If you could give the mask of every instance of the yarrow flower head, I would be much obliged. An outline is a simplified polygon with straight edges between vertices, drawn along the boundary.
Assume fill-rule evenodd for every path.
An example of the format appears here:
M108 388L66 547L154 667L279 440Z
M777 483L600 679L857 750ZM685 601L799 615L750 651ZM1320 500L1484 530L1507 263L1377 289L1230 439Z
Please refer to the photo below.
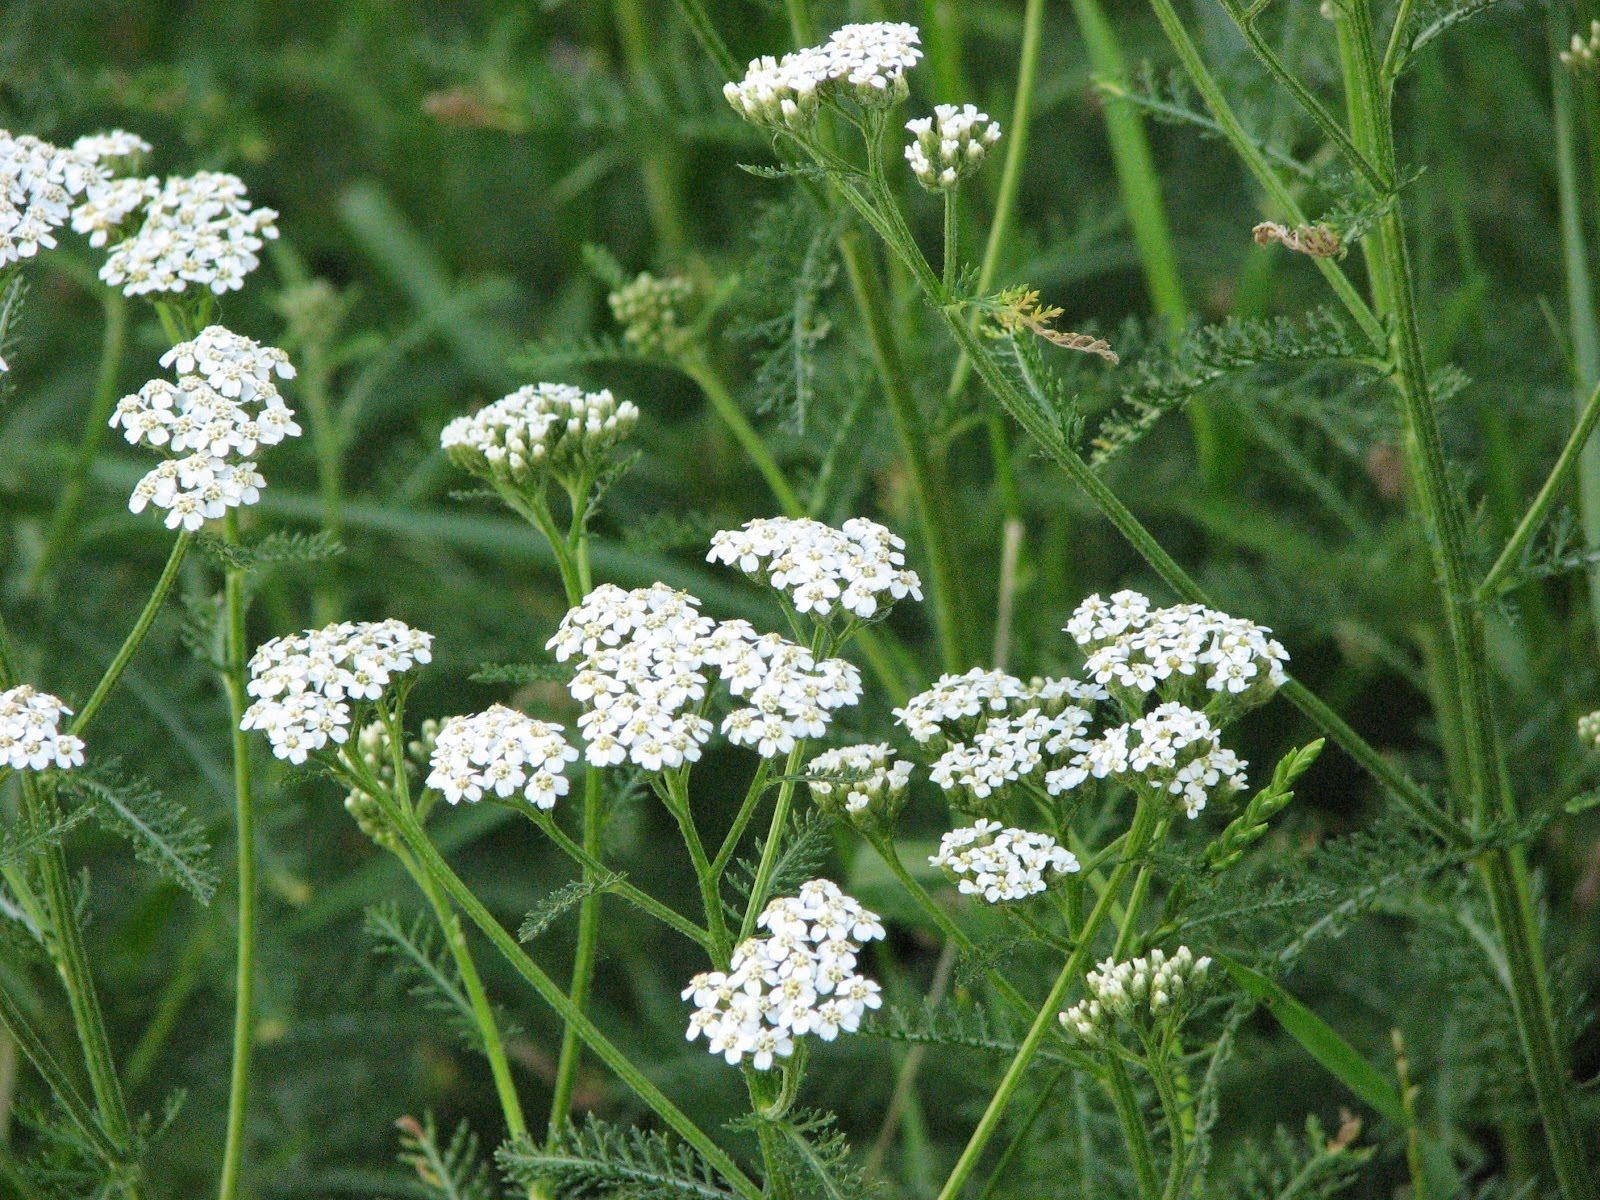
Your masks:
M905 147L905 156L916 179L927 191L949 192L981 165L988 150L1001 136L1000 125L970 103L959 107L943 104L936 106L934 116L910 120L905 127L914 139Z
M907 596L920 600L922 595L919 576L904 566L904 541L875 522L853 517L837 529L812 519L779 517L752 520L737 530L721 530L714 535L707 561L730 565L786 595L797 612L826 620L839 608L857 619L870 620L884 615L893 603Z
M862 681L855 665L836 659L817 660L807 649L776 635L759 635L744 621L717 623L700 613L697 599L661 584L629 592L610 584L599 587L568 613L547 646L559 661L580 658L568 691L588 710L578 719L588 763L599 767L629 761L650 770L675 769L697 760L714 727L701 710L714 672L743 703L724 719L722 730L734 744L748 746L767 758L788 754L798 740L823 736L833 712L860 699Z
M431 661L432 636L392 619L379 622L341 622L318 629L276 638L259 646L250 661L247 691L256 700L243 715L240 728L265 732L275 756L298 765L331 743L341 746L348 738L354 703L379 699L397 676Z
M881 827L890 824L903 805L913 765L895 757L889 745L880 743L851 745L826 751L812 758L806 768L811 796L822 808L839 813L854 824Z
M887 108L905 97L908 89L903 75L921 59L919 31L909 24L881 22L847 25L834 32L825 44L793 51L780 58L766 56L753 60L741 80L725 84L724 94L732 107L745 119L759 125L803 131L813 123L823 98L847 99L865 107Z
M564 766L579 757L559 726L539 721L499 703L477 715L452 717L441 726L432 755L428 786L438 789L449 803L478 801L488 791L504 799L518 793L539 809L549 810L569 789Z
M1186 701L1201 707L1220 699L1234 712L1263 702L1286 682L1287 650L1262 626L1192 603L1157 609L1141 593L1121 590L1107 600L1093 594L1081 603L1065 629L1086 653L1086 671L1097 683L1117 689L1127 696L1159 692L1164 699Z
M54 232L70 220L73 199L110 182L113 166L150 147L135 135L119 130L79 138L70 148L58 147L31 135L16 135L0 129L0 269L36 255L39 250L56 247Z
M16 770L42 771L50 768L67 769L83 765L85 744L80 738L60 729L63 718L72 715L72 710L56 697L25 685L18 685L0 693L0 765Z
M729 970L696 974L681 995L695 1006L686 1035L691 1041L704 1036L710 1051L734 1066L748 1059L754 1069L765 1071L793 1053L796 1039L810 1035L832 1042L840 1032L856 1032L865 1013L882 1005L878 985L855 971L862 946L886 935L880 919L825 878L802 884L797 895L771 901L756 922L768 934L744 940L733 952Z
M1580 740L1586 745L1596 749L1600 749L1600 710L1585 715L1579 718L1577 724L1577 733Z
M1109 730L1075 755L1069 763L1047 776L1046 787L1054 795L1074 788L1089 778L1113 778L1169 798L1190 818L1196 817L1213 797L1228 797L1246 787L1245 762L1220 744L1220 733L1205 714L1170 701L1131 722Z
M1104 688L1068 678L1037 678L1026 681L998 670L975 668L963 674L942 674L929 689L912 697L904 707L893 710L893 715L917 743L938 745L955 742L974 734L982 724L993 717L1036 709L1047 714L1059 713L1070 707L1086 707L1107 697Z
M930 769L930 778L947 792L958 792L960 799L981 802L1007 786L1030 777L1067 754L1084 752L1091 743L1086 734L1092 718L1089 709L1069 704L1051 715L1041 708L1029 708L1014 717L1000 717L987 720L968 741L951 743Z
M639 409L629 401L617 401L609 390L587 393L574 386L552 382L525 386L469 416L453 419L441 433L441 446L455 464L496 485L523 490L541 488L548 478L580 482L599 468L614 448L628 437L639 419Z
M1080 865L1074 855L1046 834L1004 827L997 821L979 820L972 826L945 833L938 851L929 862L947 872L956 882L961 894L981 895L990 904L1021 900L1046 891L1055 876L1079 871Z
M244 184L236 175L201 171L195 175L110 183L105 191L92 187L75 218L75 227L90 234L93 244L106 244L136 218L139 223L129 234L115 241L99 273L101 280L130 296L176 294L202 289L218 295L242 288L245 276L260 265L259 252L266 241L278 237L276 210L252 207Z
M144 444L175 455L147 474L135 488L128 507L136 514L152 503L167 511L166 526L192 531L230 509L257 502L264 481L251 458L258 450L302 433L275 382L296 374L285 353L214 325L168 351L160 362L178 372L176 384L158 378L120 401L109 420L112 428L120 428L129 444Z
M1114 1035L1119 1022L1138 1028L1180 1020L1203 986L1211 961L1208 957L1195 957L1187 947L1180 946L1170 957L1157 947L1144 956L1120 963L1108 958L1085 977L1086 996L1059 1017L1064 1029L1089 1042L1101 1042Z
M695 295L694 285L689 279L678 276L659 276L644 272L608 294L608 304L615 320L622 327L624 340L642 353L673 355L681 349L688 331L684 328L684 318Z

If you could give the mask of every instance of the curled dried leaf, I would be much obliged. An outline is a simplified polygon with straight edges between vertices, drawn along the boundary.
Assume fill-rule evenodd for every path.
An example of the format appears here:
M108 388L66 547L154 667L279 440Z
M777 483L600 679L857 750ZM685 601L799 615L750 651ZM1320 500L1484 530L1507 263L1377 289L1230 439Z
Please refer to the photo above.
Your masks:
M1014 335L1027 331L1058 347L1099 356L1114 364L1121 360L1107 341L1096 336L1057 329L1051 324L1064 312L1059 306L1043 304L1037 290L1019 287L1000 292L987 310L993 325L991 332L997 335Z
M1345 251L1344 244L1336 231L1323 224L1302 225L1291 227L1275 222L1262 222L1253 228L1253 239L1259 245L1277 243L1292 251L1318 258L1331 258L1342 257Z

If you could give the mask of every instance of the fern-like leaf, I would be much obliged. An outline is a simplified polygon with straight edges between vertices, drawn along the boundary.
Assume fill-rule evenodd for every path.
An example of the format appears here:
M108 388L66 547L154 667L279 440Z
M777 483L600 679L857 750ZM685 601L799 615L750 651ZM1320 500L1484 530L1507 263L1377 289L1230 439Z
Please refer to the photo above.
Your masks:
M407 921L394 903L370 907L366 912L365 929L374 942L376 952L391 961L396 977L407 987L408 993L429 1009L440 1014L469 1047L481 1052L483 1045L478 1025L458 972L446 948L440 944L440 936L431 913L422 912Z
M541 1148L524 1138L499 1150L495 1158L509 1180L523 1187L542 1182L568 1200L624 1195L631 1200L731 1200L733 1193L726 1188L713 1168L692 1148L655 1132L612 1125L590 1117L583 1124L568 1126L551 1146Z
M538 938L565 914L575 908L588 897L608 890L624 878L620 873L607 872L592 879L579 879L568 882L545 896L536 907L527 913L517 933L518 942L527 943Z
M210 860L211 847L203 827L180 803L165 796L143 777L123 772L115 760L63 776L62 789L79 797L104 827L131 842L137 858L152 866L203 904L209 903L217 885L216 867Z
M478 1140L465 1122L458 1125L448 1142L441 1144L433 1118L429 1113L421 1121L409 1116L401 1118L395 1123L400 1132L401 1148L398 1157L400 1162L414 1170L426 1194L439 1200L496 1200L497 1190L488 1163L479 1158Z

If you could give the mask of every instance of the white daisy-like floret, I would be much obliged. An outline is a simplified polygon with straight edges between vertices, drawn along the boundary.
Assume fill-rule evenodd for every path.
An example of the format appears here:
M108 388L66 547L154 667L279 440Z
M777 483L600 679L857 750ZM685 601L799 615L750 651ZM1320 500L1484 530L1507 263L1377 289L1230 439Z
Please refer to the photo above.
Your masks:
M85 744L78 736L60 729L63 719L72 715L72 710L56 697L27 685L19 685L0 692L0 765L16 770L42 771L50 768L67 769L83 765Z
M971 826L950 831L942 838L939 850L929 861L947 872L956 882L961 894L979 895L992 904L1024 899L1045 891L1056 876L1080 870L1077 858L1047 834L1002 826L998 821L980 820Z
M723 721L723 732L733 744L749 747L765 758L786 756L800 741L823 737L835 711L858 703L863 690L859 669L844 659L816 660L809 649L774 634L753 637L741 621L723 626L721 644L711 650L716 666L733 695L745 701L745 705L734 709ZM728 629L738 634L729 638Z
M820 49L827 56L830 80L849 90L850 98L864 104L888 106L906 95L905 72L916 66L922 56L919 30L911 24L892 22L847 24L834 32Z
M16 135L0 129L0 268L34 257L41 250L56 247L55 231L69 221L73 200L108 174L90 152L58 147L30 135Z
M705 1037L709 1050L733 1066L746 1061L763 1072L793 1053L797 1038L811 1035L830 1042L841 1032L857 1032L866 1013L882 1005L878 985L855 971L863 945L886 935L880 918L824 878L804 883L795 896L771 900L756 921L768 935L749 938L735 948L728 971L696 974L681 994L695 1006L686 1034L690 1041Z
M1197 957L1184 945L1169 956L1156 947L1148 955L1119 963L1107 958L1085 976L1085 997L1059 1017L1064 1029L1087 1041L1100 1041L1114 1032L1118 1021L1137 1027L1181 1016L1203 986L1211 961L1208 957Z
M758 125L802 131L811 126L823 98L831 96L871 107L888 107L906 96L905 73L921 60L920 35L916 27L904 23L878 22L846 25L833 33L823 45L798 49L779 58L764 56L751 61L742 79L724 85L724 96L739 115Z
M731 565L785 594L798 612L825 619L839 609L865 621L883 615L895 602L908 596L920 600L922 595L918 575L904 566L904 542L885 528L865 518L852 518L837 529L812 519L779 517L753 520L736 530L721 530L713 536L708 562Z
M870 819L880 822L891 821L902 805L912 772L912 763L896 758L889 744L880 743L851 745L826 751L812 758L806 768L810 792L819 805L840 812L852 819Z
M628 437L639 419L639 409L629 401L618 401L608 389L589 393L568 384L540 383L523 387L471 415L452 420L441 433L441 446L456 465L490 481L513 486L534 486L550 475L562 477L597 467L614 447Z
M1224 695L1239 706L1262 702L1287 681L1288 653L1267 628L1194 603L1156 609L1140 592L1120 591L1107 599L1092 595L1077 608L1065 629L1086 652L1086 672L1099 684L1145 694L1159 690L1168 699L1190 699L1203 704L1206 693Z
M1108 730L1073 756L1067 764L1046 775L1046 790L1055 795L1068 791L1091 778L1121 780L1167 796L1191 818L1196 817L1213 797L1228 797L1247 786L1246 768L1248 764L1220 743L1220 733L1204 713L1169 701L1132 722Z
M392 619L379 622L341 622L318 629L274 639L258 647L249 664L248 692L255 700L241 720L241 729L265 732L275 756L299 765L312 753L332 744L343 744L348 738L353 702L376 700L396 676L431 661L432 635Z
M234 463L203 453L164 461L145 475L134 488L129 501L129 511L138 514L151 504L167 512L163 522L167 528L195 532L207 521L221 518L228 510L257 503L265 481L252 461Z
M1026 681L997 670L974 668L963 674L942 674L929 689L911 698L904 707L893 710L895 717L915 741L924 744L958 740L990 717L1035 708L1050 714L1069 706L1087 706L1108 696L1103 687L1067 678L1038 678Z
M935 107L934 116L910 120L905 127L913 139L905 148L905 156L916 179L927 190L937 192L950 191L982 164L988 149L1001 137L1000 125L971 104L959 106L942 104Z
M828 57L816 48L805 48L777 58L764 56L751 61L743 78L724 84L724 96L739 115L755 124L803 131L814 121L820 102L820 90L830 79Z
M1069 705L1050 715L1040 708L1030 708L1014 717L997 717L984 722L969 741L952 743L930 769L930 779L947 791L958 791L979 801L1010 784L1024 780L1068 753L1080 753L1091 745L1087 733L1092 714L1085 708Z
M71 148L73 152L100 166L119 166L149 152L153 148L143 138L129 131L118 128L107 131L82 136L75 140Z
M103 196L92 186L79 214L77 226L104 244L116 228L131 223L136 212L128 206L136 195L142 200L136 229L114 244L99 273L101 279L130 297L205 289L218 295L242 288L245 276L258 267L263 243L278 236L276 210L252 207L244 183L234 175L210 171L158 181L150 179L137 188L125 183L114 183L112 196Z
M430 762L428 786L438 789L449 803L478 801L488 791L504 799L518 793L540 809L549 810L570 788L564 773L566 764L576 760L579 754L566 740L562 727L535 719L498 703L479 715L452 717L441 726Z

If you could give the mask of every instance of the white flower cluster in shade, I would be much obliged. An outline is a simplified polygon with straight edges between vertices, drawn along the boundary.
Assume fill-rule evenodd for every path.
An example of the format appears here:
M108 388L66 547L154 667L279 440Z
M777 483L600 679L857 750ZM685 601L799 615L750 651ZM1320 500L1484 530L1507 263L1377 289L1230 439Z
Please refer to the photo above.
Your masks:
M905 127L914 139L905 147L905 156L917 181L928 191L945 192L955 188L962 179L980 166L989 148L1000 139L1000 125L970 103L960 106L942 104L935 107L934 116L910 120Z
M1086 672L1098 683L1148 694L1159 690L1167 699L1191 699L1203 705L1206 692L1229 695L1237 704L1261 703L1286 682L1287 651L1266 628L1194 603L1156 609L1142 593L1121 590L1107 600L1093 594L1080 604L1065 629L1086 653Z
M1047 890L1053 877L1081 869L1077 857L1046 834L1002 826L998 821L978 820L975 825L950 831L943 836L939 850L929 861L953 876L961 893L981 896L990 904L1024 899Z
M567 763L577 760L578 752L568 743L560 726L534 719L514 709L498 704L479 714L449 718L438 731L427 785L439 790L450 804L476 801L489 791L504 799L519 793L539 809L549 810L570 788L564 772Z
M880 743L852 745L829 750L812 757L806 769L811 795L823 807L841 811L849 817L871 816L883 821L891 820L899 809L910 781L912 764L895 758L890 745Z
M904 541L879 524L863 518L851 518L838 529L810 518L758 518L735 530L721 530L714 535L707 561L729 565L785 594L797 612L827 619L838 608L865 621L882 615L900 598L922 599L920 577L904 566Z
M26 685L18 685L0 693L0 765L16 770L44 770L52 767L64 769L80 766L84 763L84 743L79 737L61 730L61 721L73 713L59 698Z
M1170 701L1135 720L1109 730L1045 779L1047 790L1055 795L1072 789L1090 777L1119 779L1169 796L1191 819L1199 814L1213 795L1234 793L1246 787L1245 761L1220 744L1220 733L1205 714Z
M1033 707L1014 717L998 717L985 722L970 741L953 743L932 766L929 777L945 791L959 790L981 800L1008 785L1034 775L1050 759L1086 751L1092 743L1086 734L1092 718L1090 711L1070 704L1052 715Z
M1067 678L1038 678L1026 681L998 670L975 668L963 674L942 674L929 689L912 697L905 706L894 710L894 715L915 741L923 744L954 741L977 729L982 722L998 714L1019 713L1031 707L1047 712L1061 711L1068 703L1088 704L1108 697L1103 688Z
M114 180L90 188L74 216L74 228L90 235L92 245L112 245L98 276L107 284L121 288L126 296L176 294L202 288L218 295L242 288L245 276L258 267L263 243L278 236L274 209L252 207L243 181L231 174L205 171L191 176Z
M920 34L914 26L902 23L880 22L847 25L834 32L824 45L799 49L776 59L767 55L752 61L741 81L726 83L723 93L732 107L746 120L762 125L803 130L813 121L822 98L848 99L867 107L886 107L905 97L907 87L903 75L921 59Z
M74 199L110 179L110 169L115 160L150 148L134 135L119 130L81 138L69 148L58 147L30 135L16 135L0 129L0 267L8 266L57 245L54 232L69 221Z
M1590 747L1600 750L1600 710L1585 715L1579 718L1577 724L1577 733L1581 742Z
M431 660L432 635L391 619L379 622L340 622L318 629L276 638L261 645L250 660L247 692L256 699L243 715L240 728L265 732L275 756L295 764L304 763L311 753L347 740L353 703L378 699L396 676Z
M765 1071L793 1053L796 1038L812 1035L831 1042L842 1032L856 1032L866 1011L880 1007L879 985L855 972L860 951L866 943L886 936L880 919L825 878L804 883L796 896L772 900L756 921L768 936L748 938L734 950L728 970L697 974L681 994L695 1006L688 1028L688 1040L706 1037L709 1050L734 1066L748 1058L755 1069Z
M680 276L658 276L644 271L608 294L608 305L617 323L622 327L624 341L645 354L672 354L680 348L686 332L683 318L695 295L695 285L687 278Z
M524 487L540 484L549 473L561 478L595 468L616 445L626 438L638 422L639 410L630 401L617 401L609 390L587 393L570 384L540 383L523 387L471 415L452 420L441 433L441 446L454 463L478 476L507 486Z
M789 753L798 740L823 736L833 712L860 699L859 669L840 659L817 660L810 651L777 635L759 635L744 621L717 623L700 613L697 599L661 584L628 592L609 584L600 586L567 614L547 646L559 661L580 658L568 691L588 710L578 720L590 765L603 766L630 761L648 770L675 769L697 760L714 727L703 711L713 671L744 704L728 714L721 727L729 740L770 758Z
M302 432L277 388L276 379L290 379L296 373L283 352L214 325L168 351L160 361L178 372L177 383L156 379L119 402L108 423L121 430L129 444L144 444L182 457L169 458L146 475L135 487L128 506L136 514L152 503L167 511L165 526L193 531L232 508L256 503L264 481L250 457L261 447L273 445Z
M1195 957L1186 946L1180 946L1170 957L1157 947L1144 956L1120 963L1108 958L1085 976L1086 996L1060 1016L1061 1025L1069 1032L1089 1041L1099 1041L1110 1034L1118 1020L1140 1026L1179 1014L1203 986L1211 961L1207 956Z

